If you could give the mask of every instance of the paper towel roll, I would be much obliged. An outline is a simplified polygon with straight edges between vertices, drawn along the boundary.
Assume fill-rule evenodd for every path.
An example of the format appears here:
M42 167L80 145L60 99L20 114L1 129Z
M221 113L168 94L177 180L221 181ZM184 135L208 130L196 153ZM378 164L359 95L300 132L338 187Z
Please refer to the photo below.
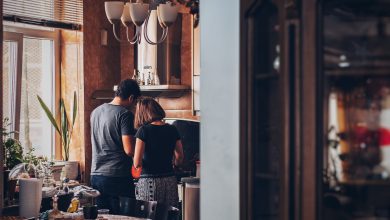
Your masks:
M19 200L19 214L21 217L30 218L35 218L39 217L39 213L41 204L42 194L42 180L34 178L29 178L31 179L20 179L19 182L20 187Z

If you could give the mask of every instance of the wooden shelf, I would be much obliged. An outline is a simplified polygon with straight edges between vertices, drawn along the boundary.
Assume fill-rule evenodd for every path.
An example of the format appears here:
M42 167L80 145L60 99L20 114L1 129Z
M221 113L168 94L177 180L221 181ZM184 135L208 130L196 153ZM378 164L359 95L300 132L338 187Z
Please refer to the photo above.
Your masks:
M182 85L153 85L149 86L140 86L141 92L141 94L145 96L156 97L164 97L177 98L182 96L186 93L191 91L191 87L190 86ZM95 90L92 95L92 99L101 100L109 100L114 98L114 94L115 94L113 90Z

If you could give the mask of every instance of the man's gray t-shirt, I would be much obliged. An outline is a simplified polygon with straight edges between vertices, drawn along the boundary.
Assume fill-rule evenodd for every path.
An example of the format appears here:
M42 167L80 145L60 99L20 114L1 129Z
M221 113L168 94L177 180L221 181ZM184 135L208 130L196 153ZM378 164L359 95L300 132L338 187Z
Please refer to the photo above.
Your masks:
M134 136L135 132L133 121L134 121L134 115L123 106L106 103L96 108L92 113L90 118L91 124L92 157L91 175L97 175L115 177L131 177L131 171L132 159L125 152L123 148L122 135L130 135Z

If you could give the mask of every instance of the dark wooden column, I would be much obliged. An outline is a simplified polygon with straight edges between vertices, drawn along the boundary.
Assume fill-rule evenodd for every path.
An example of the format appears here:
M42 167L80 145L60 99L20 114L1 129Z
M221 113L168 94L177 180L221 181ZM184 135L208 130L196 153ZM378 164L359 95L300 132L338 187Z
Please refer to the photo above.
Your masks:
M0 80L0 90L2 94L3 88L3 70L3 55L2 57L3 51L3 23L1 20L0 29L0 55L1 53L0 60L0 68L2 75L1 73ZM4 174L3 166L0 166L0 210L4 209L3 208L3 200L4 196L3 187L3 172ZM2 129L3 109L3 98L1 94L0 99L0 126ZM4 152L2 144L0 147L0 164L3 164ZM0 13L1 19L3 16L3 0L0 0Z
M316 114L317 110L316 107L318 64L317 56L319 48L318 43L317 29L318 27L317 16L318 10L317 6L318 2L315 0L302 0L302 19L301 23L302 43L301 55L302 59L302 88L301 92L302 98L302 116L302 128L301 132L302 142L302 153L301 164L302 168L301 181L301 214L302 220L310 220L317 219L318 206L317 191L318 182L317 155L318 148L316 144L317 140L316 128L321 124L317 120L318 118Z

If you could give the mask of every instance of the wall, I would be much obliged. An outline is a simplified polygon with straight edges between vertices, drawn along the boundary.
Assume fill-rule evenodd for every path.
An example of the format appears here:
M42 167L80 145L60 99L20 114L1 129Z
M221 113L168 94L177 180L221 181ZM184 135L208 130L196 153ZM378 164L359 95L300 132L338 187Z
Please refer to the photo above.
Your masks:
M240 131L239 120L239 87L240 79L239 63L240 57L239 42L240 1L213 0L215 1L204 1L200 4L201 34L201 72L200 97L202 118L201 129L201 205L201 220L208 220L221 219L228 220L234 220L239 219L240 208L239 181L239 135ZM219 10L223 4L224 10Z
M91 158L90 125L89 120L92 110L107 100L100 101L90 98L95 90L109 90L121 80L132 77L134 68L134 46L127 43L118 43L115 39L112 32L112 27L106 18L104 8L104 2L107 0L86 0L84 3L84 21L83 32L84 42L83 49L84 53L83 56L84 70L83 74L84 88L84 113L83 111L84 145L79 149L83 149L84 156L81 154L85 162L83 169L85 173L85 180L89 181ZM192 81L191 52L191 15L185 13L183 21L183 32L181 54L182 83L191 87ZM192 118L199 119L199 117L192 116L192 95L189 93L184 96L179 98L159 98L158 100L167 112L167 117ZM101 30L107 30L108 42L107 46L100 45L101 39ZM121 28L121 38L126 39L125 28ZM129 35L133 36L133 30L131 29Z
M192 55L192 50L191 45L192 33L191 28L192 30L191 15L189 14L183 14L182 25L181 53L181 84L189 86L193 85L192 84L192 61L191 63ZM186 93L183 97L177 98L162 98L158 99L159 102L166 111L167 117L182 118L190 118L199 119L192 116L192 97L191 93Z
M112 30L112 26L106 18L104 8L104 2L107 0L86 0L83 2L84 12L83 30L84 42L84 121L84 130L85 144L84 148L85 172L85 181L89 182L92 154L90 134L90 122L89 122L91 111L104 102L102 101L92 99L92 95L95 90L109 90L120 81L121 75L120 47L119 43L115 40L111 30ZM101 30L107 30L108 40L108 46L101 46Z
M125 79L130 78L133 76L134 66L134 45L132 45L128 43L123 43L120 46L121 71L121 77L120 75L121 80ZM121 33L121 39L126 39L126 29L122 24L121 26L121 30L120 35ZM134 30L131 26L131 28L129 28L129 36L131 39L133 35L134 37ZM111 30L107 30L109 31L113 30L112 29L112 27Z
M181 62L177 65L181 65L181 84L191 86L192 84L192 50L191 45L192 33L191 29L192 27L190 14L183 14L182 27L181 52ZM179 98L166 98L162 97L157 99L162 106L166 111L168 117L199 119L199 117L192 115L192 97L191 93L188 93L183 96ZM133 74L134 66L134 46L130 46L130 45L126 43L121 45L121 79L131 78ZM122 30L122 38L126 38L125 37L124 27ZM131 32L130 37L133 33Z

